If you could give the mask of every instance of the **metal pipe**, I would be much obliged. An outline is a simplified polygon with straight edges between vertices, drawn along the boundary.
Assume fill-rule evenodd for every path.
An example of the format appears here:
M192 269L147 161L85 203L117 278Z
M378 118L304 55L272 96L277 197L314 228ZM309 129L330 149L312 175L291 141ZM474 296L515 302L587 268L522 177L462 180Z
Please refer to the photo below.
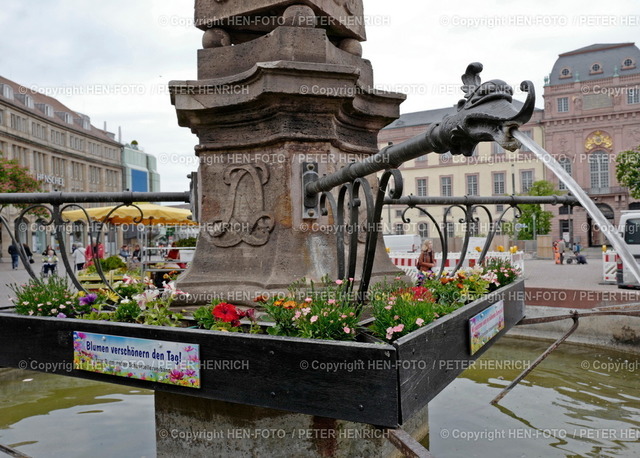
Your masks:
M398 199L393 199L385 196L384 204L389 204L406 205L410 206L417 205L491 205L495 204L510 205L529 204L576 205L580 205L578 201L575 197L567 195L541 196L470 196L454 197L432 196L419 197L411 195L412 196L404 196Z
M427 131L397 145L389 145L377 153L359 162L349 164L333 174L320 178L316 181L308 183L305 190L307 196L313 196L330 190L345 183L351 182L358 178L363 177L387 169L395 169L405 162L431 152L445 153L449 149L432 141L438 136L435 132L441 124L437 123L431 125Z

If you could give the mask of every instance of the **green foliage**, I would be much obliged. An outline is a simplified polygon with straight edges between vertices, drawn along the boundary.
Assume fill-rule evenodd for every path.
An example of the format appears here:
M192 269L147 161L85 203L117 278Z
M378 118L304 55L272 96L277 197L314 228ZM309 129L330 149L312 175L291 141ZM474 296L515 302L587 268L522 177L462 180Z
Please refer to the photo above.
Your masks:
M521 217L516 221L526 226L518 231L518 238L521 240L533 240L534 219L535 221L536 235L543 235L548 234L551 230L551 221L553 216L552 212L542 210L541 206L537 204L522 204L518 206L521 210ZM547 196L561 193L555 189L553 184L545 180L541 180L533 183L527 195L532 196Z
M113 321L121 322L136 323L142 311L136 302L131 300L122 300L119 305L113 314Z
M101 266L104 272L106 272L119 269L126 268L126 263L118 256L114 255L104 259L100 259Z
M20 286L13 284L8 286L14 292L15 296L12 300L15 306L16 313L23 315L44 316L57 316L60 314L67 316L72 316L77 313L76 309L77 301L71 291L66 278L55 276L51 276L44 280L32 279L26 284Z
M187 237L189 238L180 239L176 241L175 242L175 246L178 247L194 247L196 246L197 238L195 237Z
M273 298L266 300L264 305L268 313L275 323L274 327L268 329L268 334L320 339L339 340L351 340L355 339L360 314L360 310L356 308L351 292L352 284L348 281L338 280L331 282L329 278L325 276L318 287L312 281L308 286L304 279L292 285L288 296L284 298Z
M640 199L640 145L631 150L624 151L618 154L616 158L616 178L620 185L629 188L630 196L636 199Z
M144 291L145 287L144 283L136 282L129 283L121 282L117 282L112 285L115 292L124 299L132 299L135 295L139 294Z
M29 170L25 167L20 166L17 160L10 160L3 157L3 154L0 150L0 193L21 193L36 192L41 190L39 182L35 179Z
M137 319L137 322L147 325L166 326L170 326L175 327L180 325L183 318L182 314L173 311L167 303L163 301L155 301L149 304L142 310Z

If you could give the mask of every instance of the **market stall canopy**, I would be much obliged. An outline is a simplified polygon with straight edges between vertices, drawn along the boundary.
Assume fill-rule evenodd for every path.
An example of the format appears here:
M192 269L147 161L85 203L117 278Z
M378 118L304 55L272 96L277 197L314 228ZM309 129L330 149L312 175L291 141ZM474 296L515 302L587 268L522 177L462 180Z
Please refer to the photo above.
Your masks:
M148 203L134 203L133 205L120 207L115 210L116 206L98 207L84 209L93 221L103 221L112 224L174 225L179 224L184 224L195 225L198 223L190 219L192 214L190 210L179 208ZM63 211L62 216L66 221L87 221L85 213L80 209Z

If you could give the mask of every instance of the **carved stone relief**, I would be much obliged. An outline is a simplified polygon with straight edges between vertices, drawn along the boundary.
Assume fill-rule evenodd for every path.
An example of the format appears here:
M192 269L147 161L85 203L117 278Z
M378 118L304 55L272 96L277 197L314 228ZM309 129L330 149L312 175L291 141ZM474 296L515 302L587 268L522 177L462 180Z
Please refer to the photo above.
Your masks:
M225 198L226 206L223 210L220 218L212 221L211 226L207 228L207 232L212 238L212 243L218 247L231 247L243 242L253 246L260 246L266 244L274 227L274 216L264 210L264 185L269 181L269 172L266 164L233 164L224 169L223 180L229 187Z

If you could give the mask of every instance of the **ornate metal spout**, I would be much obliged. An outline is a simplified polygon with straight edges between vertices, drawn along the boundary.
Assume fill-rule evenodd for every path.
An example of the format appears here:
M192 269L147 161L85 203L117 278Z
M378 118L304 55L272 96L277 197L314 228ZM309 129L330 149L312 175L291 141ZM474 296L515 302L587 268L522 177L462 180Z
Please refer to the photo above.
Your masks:
M431 152L442 154L448 152L470 156L480 141L495 141L504 148L512 151L520 147L520 143L509 132L527 122L533 114L535 99L534 85L529 81L521 82L521 89L527 93L527 99L519 111L512 102L513 89L502 80L492 80L481 84L479 74L483 68L481 63L470 63L462 77L465 98L459 101L456 114L444 117L442 121L431 125L427 131L400 144L386 147L376 154L360 162L354 163L328 176L315 180L307 178L305 184L306 199L305 208L309 208L310 200L315 200L318 193L328 191L337 186L385 169L395 168L407 161Z

